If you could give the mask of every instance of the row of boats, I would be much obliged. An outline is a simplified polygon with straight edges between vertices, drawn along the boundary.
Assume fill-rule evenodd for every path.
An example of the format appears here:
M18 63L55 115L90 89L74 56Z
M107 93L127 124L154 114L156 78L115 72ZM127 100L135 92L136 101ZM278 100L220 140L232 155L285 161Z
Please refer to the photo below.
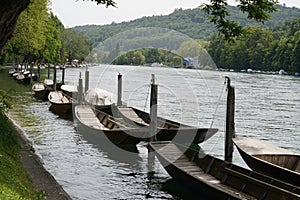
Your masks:
M38 76L36 74L32 73L32 67L31 67L27 65L18 65L15 67L10 69L9 71L9 75L15 79L18 83L26 84L27 85L33 82L33 81L37 81Z
M205 153L198 145L207 140L215 134L219 130L212 128L202 128L194 127L160 117L153 118L151 114L136 108L112 103L110 93L99 89L96 96L88 95L88 90L84 95L74 87L62 85L60 91L55 91L51 90L48 95L48 99L51 103L52 111L58 114L69 114L73 115L77 131L89 142L104 148L133 146L142 141L148 142L149 151L154 153L167 172L177 181L181 184L185 185L203 198L214 199L300 199L300 156L297 154L254 138L239 137L231 138L231 142L236 146L241 156L247 164L252 170L247 169L236 165L228 161L220 159ZM152 119L156 121L155 125L156 135L149 134L152 122ZM90 101L83 97L91 96L94 101ZM103 102L98 105L94 102Z

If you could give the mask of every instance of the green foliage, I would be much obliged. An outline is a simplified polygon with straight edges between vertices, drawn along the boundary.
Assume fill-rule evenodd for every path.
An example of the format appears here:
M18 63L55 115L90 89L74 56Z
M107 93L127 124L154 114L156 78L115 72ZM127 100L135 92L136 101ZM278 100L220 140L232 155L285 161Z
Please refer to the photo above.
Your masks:
M46 25L45 21L47 20L47 4L45 0L34 0L24 12L22 12L18 20L14 33L14 37L9 41L7 45L12 51L11 53L19 54L23 55L27 59L35 59L39 54L45 44L45 34L46 29L45 25Z
M2 113L7 110L7 109L11 107L10 100L11 102L11 98L7 93L7 92L0 90L0 112L2 112Z
M39 61L53 63L65 62L67 58L77 57L81 60L90 52L90 45L88 44L83 36L70 30L66 30L60 21L53 13L48 11L47 6L48 0L32 0L26 11L22 12L18 20L13 37L8 42L0 54L0 63L4 64L9 63L28 61Z
M122 65L143 65L147 64L150 65L153 63L161 63L165 65L172 66L182 66L183 60L183 58L171 52L165 50L152 48L146 48L144 49L140 49L128 52L128 53L118 56L113 62L113 64Z
M18 143L18 136L16 131L8 120L4 113L0 112L0 124L1 122L0 131L0 199L18 199L22 200L37 199L45 199L45 193L41 192L35 190L33 184L28 175L24 170L21 165L20 161L19 152L20 147Z
M80 61L83 61L91 51L91 45L90 45L82 34L74 31L70 29L66 29L62 31L63 44L62 44L66 52L65 53L65 57L70 61L74 61L72 60L76 59Z
M177 9L169 15L161 16L143 17L139 19L127 22L117 23L113 23L109 25L90 25L73 27L73 30L83 33L87 37L89 42L94 46L98 45L101 42L119 33L136 28L145 27L158 27L172 29L180 32L194 39L209 40L212 34L217 31L215 26L207 20L208 15L202 10L198 8L190 9L185 10L181 9ZM284 6L275 6L280 10L270 14L271 18L263 24L259 23L254 20L250 20L238 7L230 6L227 7L227 11L231 14L228 18L228 20L236 22L243 27L250 25L259 26L270 29L283 25L285 21L294 19L300 17L300 9L283 7Z
M235 38L234 43L225 41L224 38L218 35L214 35L211 39L209 48L209 52L218 67L228 69L233 69L238 70L251 68L252 69L266 71L278 71L282 69L292 74L300 71L300 61L299 57L300 47L300 26L296 28L300 20L300 18L288 22L282 27L275 28L278 31L272 31L258 27L250 26L246 28L243 35ZM285 34L282 33L282 29L288 30Z
M63 26L57 17L51 12L49 18L48 16L47 21L45 25L46 27L45 35L46 39L45 40L45 44L43 48L40 52L40 59L44 60L47 62L53 63L58 62L62 62L62 57L61 55L62 51L61 32L64 28Z
M234 37L239 36L243 33L243 27L236 22L232 20L228 20L228 16L230 16L230 12L228 11L228 7L227 0L210 0L210 4L202 4L202 8L207 14L211 15L209 18L211 22L215 24L219 31L219 32L223 34L226 40L230 40ZM271 17L267 14L279 10L274 6L279 2L276 0L263 0L259 1L239 0L238 6L243 13L247 13L249 19L253 19L259 22L263 23Z
M116 4L114 1L110 0L90 0L93 1L97 2L97 4L104 4L107 6L105 7L114 6L115 8ZM86 0L82 0L84 1Z

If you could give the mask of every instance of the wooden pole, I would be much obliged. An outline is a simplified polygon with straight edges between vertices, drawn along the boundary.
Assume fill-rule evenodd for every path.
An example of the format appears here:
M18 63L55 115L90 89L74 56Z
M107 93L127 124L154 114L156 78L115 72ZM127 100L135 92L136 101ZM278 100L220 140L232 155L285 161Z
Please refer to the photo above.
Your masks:
M50 64L48 62L48 73L47 78L50 79Z
M155 76L156 75L152 74L151 84L150 103L150 118L149 137L149 142L154 141L156 132L157 132L157 106L158 88L156 84L155 83ZM150 147L148 145L148 161L147 165L148 173L148 178L151 179L152 179L153 175L154 165L154 161L155 155L152 151Z
M53 90L56 91L56 67L54 64L54 69L53 82Z
M122 74L119 73L118 76L118 86L117 101L117 106L122 106Z
M64 84L65 78L65 66L63 66L62 69L62 84Z
M154 137L157 131L157 104L158 88L156 84L155 83L155 76L153 73L152 75L151 91L150 96L150 120L151 118L150 125L150 129L149 133L150 137L150 141L153 141L154 139Z
M234 115L235 109L235 93L234 86L233 88L230 84L230 79L229 77L225 77L225 78L227 82L227 101L226 120L226 127L225 146L225 161L232 162L233 154L233 150L234 150L232 138L234 137L235 131Z
M38 63L38 69L37 80L39 84L40 82L40 63Z
M83 95L83 81L81 77L81 73L80 71L79 79L78 94L78 101L80 105L82 103Z
M89 89L89 74L88 67L86 67L85 76L85 91L86 93Z
M33 67L34 63L31 63L30 67L29 65L30 69L30 84L32 84L33 80L33 76L32 78L33 74Z

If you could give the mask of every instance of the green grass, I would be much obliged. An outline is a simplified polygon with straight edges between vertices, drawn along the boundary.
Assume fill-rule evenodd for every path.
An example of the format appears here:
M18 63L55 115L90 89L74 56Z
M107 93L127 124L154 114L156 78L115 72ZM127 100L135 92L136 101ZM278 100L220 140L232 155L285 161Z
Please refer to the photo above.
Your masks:
M19 154L20 146L18 142L18 136L16 131L5 115L0 111L0 199L10 200L37 199L42 199L45 197L43 193L44 192L36 191L28 174L22 167Z

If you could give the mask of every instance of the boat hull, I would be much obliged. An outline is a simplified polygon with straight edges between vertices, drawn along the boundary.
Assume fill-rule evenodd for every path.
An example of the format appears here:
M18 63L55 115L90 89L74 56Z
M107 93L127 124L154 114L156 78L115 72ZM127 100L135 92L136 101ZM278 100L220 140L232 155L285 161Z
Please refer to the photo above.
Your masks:
M155 154L162 165L172 178L191 189L202 197L205 195L204 199L271 199L300 199L300 189L292 185L246 169L206 154L200 150L194 150L195 147L184 147L181 145L176 145L171 142L151 142L149 145L150 150L154 151Z
M201 143L205 141L214 135L218 130L214 128L199 128L190 126L159 117L157 119L158 123L157 124L156 134L152 138L146 135L141 139L144 141L149 141L150 139L158 141L172 141L177 143L186 144L197 143L195 144ZM126 122L135 126L145 129L145 128L149 129L150 118L149 113L130 107L118 107L112 103L111 107L106 107L102 109L98 107L96 108L108 114L118 118L122 118ZM122 111L122 110L126 109L126 112Z
M51 90L44 90L40 91L34 91L34 97L37 99L45 101L48 100L48 96Z
M86 140L90 143L100 147L103 148L108 148L113 146L111 145L135 145L139 143L140 142L140 138L134 137L129 134L126 130L103 130L89 126L86 125L79 120L78 117L75 117L76 121L76 126L77 132L81 134L85 140Z
M289 170L286 169L273 164L271 164L263 160L257 158L246 153L239 148L237 148L241 156L246 163L251 169L255 171L275 178L286 182L296 186L300 188L300 174L293 171Z
M248 166L253 170L257 172L262 173L269 176L296 186L300 188L300 155L293 153L285 149L278 147L257 139L252 138L248 138L238 137L233 140L241 156Z
M73 103L76 103L70 97L66 96L63 92L59 91L53 91L49 93L48 98L51 104L49 110L56 114L61 115L65 115L72 114L72 109Z
M42 83L36 83L32 86L32 90L34 93L34 97L37 99L45 101L48 100L48 96L50 92L51 90L52 92L52 88L46 86Z
M64 104L51 103L51 105L49 109L51 111L56 114L61 115L73 114L72 113L72 103L62 103Z

